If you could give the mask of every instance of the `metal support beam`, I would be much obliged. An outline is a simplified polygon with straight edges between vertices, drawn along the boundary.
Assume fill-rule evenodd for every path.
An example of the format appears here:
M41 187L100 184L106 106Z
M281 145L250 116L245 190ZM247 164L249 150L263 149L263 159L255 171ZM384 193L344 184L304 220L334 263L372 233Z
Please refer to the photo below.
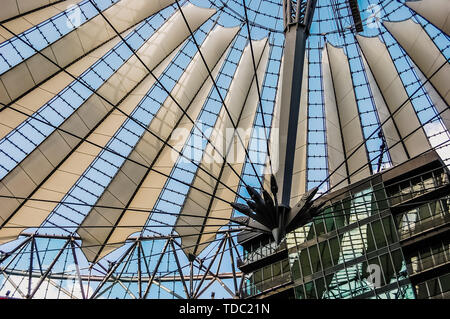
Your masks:
M216 259L219 254L219 252L221 249L226 239L226 237L224 237L221 241L218 248L217 249L216 253L212 259L205 272L194 294L194 298L197 296L203 283L206 278L207 274L211 271L210 270ZM201 268L201 265L200 266Z
M113 288L116 283L118 283L133 299L137 299L135 295L133 294L129 288L125 286L121 279L121 277L123 274L132 257L134 252L137 247L136 243L135 245L133 245L134 249L129 252L127 261L124 264L120 273L117 277L110 275L113 280L112 284L96 296L96 298L98 298L108 291ZM100 264L98 265L102 268L105 268Z
M160 255L156 265L155 266L152 276L149 278L149 282L146 288L146 290L143 296L144 299L146 299L149 292L152 284L154 280L160 264L166 252L170 240L171 239L167 240Z
M311 24L316 4L316 0L283 0L283 11L284 25L285 29L292 25L300 24L309 28Z
M238 287L237 283L236 270L234 258L233 249L232 239L231 236L228 235L229 251L232 269L233 275L233 281L236 297L238 294Z
M137 272L138 277L138 285L139 295L139 299L142 299L142 282L141 277L142 279L141 264L141 252L142 246L140 241L138 241L137 246L138 261L137 259L138 273Z
M179 295L174 291L166 287L157 279L154 280L154 284L155 284L162 289L168 293L179 299L184 299L183 297Z
M36 238L32 237L31 242L30 256L29 271L28 279L29 279L28 283L27 298L31 298L32 297L31 295L32 277L31 275L33 271L33 259L34 255L35 239Z
M358 2L357 0L348 0L349 5L353 20L355 29L358 32L362 32L364 31L362 23L360 11L359 7Z
M186 296L186 298L190 299L190 293L187 287L182 270L176 251L175 247L173 243L173 240L170 241L172 251L174 252L174 255L178 271L179 274L181 279Z
M32 236L28 237L28 238L18 245L13 249L11 251L7 252L4 253L4 257L0 260L0 265L7 259L16 253L16 251L20 249L21 251L25 245L27 245L30 240L31 240ZM14 258L18 255L16 254L16 256L12 258Z
M9 268L9 267L20 254L20 257L22 253L26 248L31 240L32 237L30 237L17 246L10 252L6 253L6 255L0 262L0 266L8 257L12 256L11 260L8 262L6 266L1 269L0 270L0 274L1 274L5 277L8 282L10 282L23 298L26 298L26 296L19 288L19 287L14 284L13 285L13 280L10 278L11 274L6 272L5 270ZM17 253L15 252L18 251Z
M299 1L289 0L284 0L285 42L285 46L283 54L283 76L281 80L281 89L280 122L284 125L280 125L279 140L279 156L280 161L279 170L276 176L280 185L282 185L281 198L281 204L289 208L290 202L294 160L299 114L300 107L308 107L305 105L300 105L300 102L305 55L306 51L306 44L316 5L316 0L307 0Z
M223 273L219 275L217 275L211 272L211 270L210 269L207 273L206 280L210 280L214 279L218 281L221 286L228 292L231 297L234 297L234 293L231 290L231 289L226 286L222 279L225 279L232 278L232 274L229 274ZM207 268L200 260L199 262L198 258L196 259L199 264L199 268L200 270L203 269L207 270ZM242 275L242 273L240 273L236 275Z
M43 274L43 270L41 260L39 254L39 250L37 246L36 240L34 240L34 247L36 256L41 274Z
M74 261L76 268L78 279L81 291L82 298L86 300L86 296L84 290L83 284L82 282L80 270L77 257L76 255L75 246L73 242L73 240L71 240L71 248L73 256Z
M193 270L194 272L193 264L193 260L190 260L189 263L190 274L189 277L190 288L189 293L189 298L190 300L193 296L194 291L193 280Z
M25 299L26 297L26 296L21 290L19 286L11 279L9 274L2 273L2 274L7 282L8 281L21 296L21 297Z
M61 273L51 273L46 277L55 280L70 280L77 279L77 275ZM233 275L231 272L216 274L209 272L205 280L210 280L215 279L219 281L219 282L223 279L232 279ZM21 276L23 277L28 275L28 270L9 270L5 268L0 268L0 274L5 274L13 276ZM164 276L157 277L153 280L163 283L169 283L181 281L183 279L179 276L172 276L162 275ZM104 279L104 276L94 275L82 275L81 277L83 281L100 282ZM120 281L124 283L137 283L137 276L128 276L120 278ZM40 278L41 276L40 272L35 271L32 275L33 278ZM199 281L203 276L203 274L199 275L194 275L193 278L194 281ZM142 282L148 281L152 275L150 273L149 275L141 278ZM116 282L118 278L111 276L108 282ZM237 272L236 275L239 279L243 276L242 272ZM184 274L183 278L186 283L190 276L185 275Z
M31 283L32 273L33 272L29 273L29 290L27 298L32 299L39 288L43 282L47 277L60 257L71 240L68 240L64 245L59 251L57 255L40 279L33 291L34 292L30 292Z
M196 294L195 298L197 299L214 283L217 279L218 274L219 274L223 258L224 254L226 250L226 244L225 244L228 240L228 236L227 235L224 239L224 245L222 246L222 250L221 254L218 249L217 254L220 254L220 257L215 275L214 279L211 280L201 291ZM199 288L200 290L200 285Z
M236 273L237 278L238 276L240 279L240 281L238 289L236 293L237 298L242 298L242 291L243 285L245 281L245 275L241 272L239 275L239 277ZM232 245L234 250L235 250L238 260L242 260L241 254L240 253L233 240L231 236L230 237L230 242Z
M100 290L113 274L114 272L122 262L129 253L135 248L136 244L136 243L132 245L129 248L117 262L111 268L107 274L103 279L96 289L92 295L90 299L94 299L99 292Z

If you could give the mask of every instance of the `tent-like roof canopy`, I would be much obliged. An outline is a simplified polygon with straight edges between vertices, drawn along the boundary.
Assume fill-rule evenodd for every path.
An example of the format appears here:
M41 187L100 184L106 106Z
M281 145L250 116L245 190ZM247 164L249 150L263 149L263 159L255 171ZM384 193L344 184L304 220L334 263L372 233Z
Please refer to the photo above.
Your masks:
M229 204L249 198L244 186L267 187L269 170L282 182L283 152L286 143L285 124L289 115L282 110L288 96L282 82L284 51L283 0L197 0L52 0L44 1L10 0L1 5L0 22L0 246L0 272L27 280L17 284L14 294L19 297L55 297L42 287L51 285L59 297L94 297L124 295L130 297L152 298L157 296L198 297L219 288L234 296L238 291L236 262L240 253L234 236L244 227ZM357 33L347 0L318 0L305 55L292 183L291 205L295 204L308 189L318 186L322 194L352 183L388 167L402 163L433 148L445 155L450 125L450 63L450 2L446 0L396 1L360 1L363 32ZM81 284L76 293L67 291L66 281L76 277ZM0 293L12 284L6 279L0 282ZM46 277L55 271L60 277Z

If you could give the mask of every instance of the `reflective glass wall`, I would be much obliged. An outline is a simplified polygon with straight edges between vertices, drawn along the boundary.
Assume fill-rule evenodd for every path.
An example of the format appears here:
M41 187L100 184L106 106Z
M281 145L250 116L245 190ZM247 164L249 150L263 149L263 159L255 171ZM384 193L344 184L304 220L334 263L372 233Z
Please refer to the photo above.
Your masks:
M296 299L368 298L407 299L414 298L445 298L450 292L448 269L450 252L448 229L450 223L449 206L450 202L448 172L441 166L428 169L424 168L419 172L403 174L386 183L380 174L364 183L330 195L323 213L311 223L296 230L288 235L287 245Z

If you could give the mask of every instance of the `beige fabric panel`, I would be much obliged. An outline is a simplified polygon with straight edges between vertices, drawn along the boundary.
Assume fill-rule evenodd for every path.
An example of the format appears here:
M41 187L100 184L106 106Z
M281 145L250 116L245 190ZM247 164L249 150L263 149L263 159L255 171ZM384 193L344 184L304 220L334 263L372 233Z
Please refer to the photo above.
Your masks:
M17 2L22 2L19 6L15 5L16 0L3 0L5 1L12 2L5 7L7 10L0 12L0 21L12 18L18 14L30 13L24 15L16 18L5 23L2 24L15 34L20 34L29 29L53 17L69 8L71 6L77 4L84 0L68 0L45 7L36 11L30 12L31 10L36 9L49 4L50 3L54 3L59 0L41 0L37 1L23 0ZM11 33L0 27L0 42L3 42L14 37ZM10 15L12 12L15 15L7 17L6 15Z
M85 171L100 153L102 147L106 145L128 117L116 109L86 138L88 142L84 142L77 148L33 195L12 217L5 227L0 229L0 244L15 239L25 229L41 225L57 205L56 203L35 201L41 199L59 202L74 185ZM148 77L117 107L129 116L143 98L144 98L147 91L155 84L156 80L152 77ZM157 76L161 75L162 73L176 54L176 49L172 54L163 61L154 71ZM46 164L42 153L36 153L32 156L42 157L35 159L32 169L35 170L37 165ZM35 178L38 183L42 178ZM89 141L97 145L97 146L90 144Z
M271 174L273 173L276 179L279 188L282 189L283 174L280 168L280 161L283 160L279 157L284 157L285 149L284 150L284 154L280 147L280 121L280 116L281 108L282 104L281 99L283 87L284 65L284 57L282 56L280 64L280 72L277 85L277 93L275 99L275 103L272 118L272 122L269 139L270 143L269 146L271 155L271 159L267 155L264 171L264 181L263 183L265 190L270 191L270 184ZM281 201L281 196L282 192L279 192L278 195L279 196L278 200Z
M391 23L384 23L385 26L393 36L399 43L421 71L428 79L433 75L429 81L447 104L450 104L450 65L446 59L439 50L422 26L410 19L401 22ZM450 0L448 4L450 7ZM444 66L440 68L443 64Z
M382 128L383 134L387 144L389 150L389 154L393 165L395 166L400 164L408 160L408 157L405 149L402 143L396 143L400 141L400 137L398 133L393 120L389 118L391 114L388 107L385 102L383 97L370 69L364 56L362 57L366 74L373 97L378 115L381 123L383 123Z
M1 188L5 188L4 192L11 193L17 197L26 197L33 192L43 179L51 173L56 166L66 157L81 140L61 131L57 130L50 135L27 157L6 176L1 181ZM103 120L112 107L96 95L92 95L59 127L80 137L85 137L99 123ZM164 33L156 32L147 42L163 43L165 38L169 39L163 50L154 46L146 46L141 53L145 56L152 54L153 58L149 67L153 68L174 51L188 36L188 32L182 32L175 28L169 28L176 16L174 16L165 23L168 27L160 28ZM130 59L114 74L106 82L100 89L103 97L110 101L118 101L135 88L130 85L126 78L133 70L129 65L136 66L135 60ZM2 221L10 217L19 204L14 200L2 199L8 209L0 211L0 217ZM137 73L130 75L138 83L137 74L143 79L149 74ZM202 15L205 22L209 16L212 10L200 9L199 13L207 11L208 16ZM191 13L187 14L188 20L195 12L191 9ZM200 22L198 16L194 16L194 21ZM107 85L108 90L101 90ZM124 90L125 86L129 91Z
M149 195L146 175L148 170L131 162L125 162L119 172L105 191L99 201L100 205L105 205L111 199L120 201L120 207L125 207L132 200L131 207L144 205L147 210L152 209L161 189L164 185L166 178L160 174L151 181L151 190ZM199 53L197 53L172 91L172 95L175 99L191 118L196 118L213 83L209 79L209 75ZM122 243L131 234L137 231L136 227L130 228L120 228L113 229L97 228L85 230L80 228L79 233L83 240L83 245L88 246L92 243L109 244L103 248L93 249L86 248L85 252L89 259L101 258L122 244L110 245L112 243ZM170 172L171 168L175 162L169 159L173 154L156 137L146 131L130 156L146 166L157 165L167 165L161 170ZM201 47L201 51L210 68L217 74L219 70L218 64L232 40L240 28L224 28L219 26L210 33ZM168 98L150 124L148 129L164 140L169 139L178 122L182 125L187 126L187 119L172 99ZM144 225L148 217L147 213L128 211L119 211L115 214L97 209L93 209L85 220L82 225L113 225L117 224L124 225ZM139 186L145 187L134 195ZM146 194L145 202L142 203L142 194ZM128 193L122 190L126 187L130 190ZM183 147L177 141L177 147ZM163 159L158 154L161 150ZM152 171L150 175L155 176ZM116 190L114 185L118 185ZM104 217L105 213L109 217ZM132 178L124 179L131 176ZM123 186L126 182L127 186Z
M280 124L281 100L283 86L284 60L283 56L281 60L280 70L280 74L278 79L277 88L277 93L275 99L275 103L272 118L272 122L269 139L271 144L269 144L271 155L271 159L272 167L269 160L268 155L267 158L265 168L265 175L264 177L266 190L270 190L270 182L271 174L273 173L276 179L279 186L282 185L283 175L282 170L280 170L280 161L283 160L279 157L284 157L283 153L280 149L279 140Z
M22 15L34 10L39 10L39 8L42 8L58 1L60 0L32 0L34 1L26 0L2 0L2 10L0 13L0 21L4 21L15 17L19 15ZM62 3L68 2L67 0ZM47 18L53 17L52 15ZM45 8L40 10L45 10ZM79 2L80 0L76 0Z
M119 227L112 234L108 243L122 242L132 234L136 232L142 231L143 227L150 216L150 212L145 212L140 210L148 210L153 208L168 178L155 171L170 175L175 163L179 156L178 152L181 152L189 135L184 132L190 132L194 125L184 115L177 129L180 134L175 133L168 143L176 149L174 150L165 145L153 166L155 170L148 173L129 206L130 208L125 213L118 223ZM193 101L188 113L192 119L197 118L210 91L213 87L212 81L208 78ZM214 78L216 77L226 57L225 53L219 62L212 72ZM105 255L113 250L108 245L105 249ZM131 226L142 225L141 227L133 227ZM179 159L184 160L184 158Z
M400 109L393 117L401 137L404 141L406 150L411 158L429 149L430 145L423 129L419 129L412 134L407 136L421 125L412 104L408 99L407 92L384 43L378 38L371 38L363 37L358 35L357 39L363 53L382 94L390 112L393 113L402 105Z
M225 220L215 219L220 218L230 219L232 215L232 209L230 205L214 197L212 201L208 219L206 221L205 227L203 231L204 235L200 237L200 244L197 250L197 254L203 251L216 237L216 233L223 226L227 225L229 222ZM259 107L257 90L255 81L253 81L243 112L239 125L243 132L248 132L248 135L243 134L241 135L247 149L248 148L251 130ZM233 202L236 196L232 191L223 185L226 185L237 193L240 180L238 176L234 173L227 164L223 169L221 180L222 184L217 185L216 197L224 199ZM232 166L237 173L242 176L245 160L245 151L238 139L234 139L233 144L228 147L236 153L235 160L237 161ZM258 66L258 78L260 89L262 86L270 52L268 44L267 44ZM186 242L184 243L187 247L190 243ZM228 160L231 157L229 153Z
M285 168L287 143L288 127L290 112L290 107L292 91L293 73L293 66L295 63L295 47L297 40L297 31L285 33L285 47L283 51L281 71L280 76L279 93L277 96L277 105L279 105L279 109L273 120L276 127L277 136L272 138L276 138L277 148L277 152L272 152L273 168L279 189L278 194L278 199L281 204L282 200L283 188Z
M101 15L96 16L61 38L42 51L43 55L49 58L60 66L64 67L72 63L77 59L86 54L95 48L116 36L115 32L107 23ZM0 101L9 103L41 82L58 72L60 69L40 54L37 53L6 72L0 76L1 81L6 90L7 96L0 96ZM123 0L104 11L104 15L111 21L117 31L121 33L151 15L157 12L166 6L172 4L175 0L162 0L149 2L145 0Z
M160 57L164 57L168 55L183 41L187 38L190 34L180 13L177 11L137 52L140 59L145 63L148 68L152 69L157 61L160 61ZM124 94L144 76L148 72L142 63L133 55L125 66L124 64L118 71L114 78L99 89L101 95L113 96L112 103L117 103ZM192 30L196 30L216 12L214 9L207 9L199 8L189 4L183 10Z
M443 123L445 128L450 132L450 108L446 102L442 98L436 90L430 83L426 78L419 68L414 64L414 68L416 73L419 77L422 83L424 83L424 87L426 90L438 113L440 113L439 117L440 117Z
M405 3L407 6L426 19L434 25L440 29L448 35L450 35L450 1L446 0L422 0L420 1L410 1Z
M12 104L13 108L18 110L31 116L41 107L47 103L74 81L74 79L63 71L60 71L54 76L31 91L29 93ZM69 67L67 71L74 76L77 77L98 61L98 58L104 55L118 43L119 39L118 37L106 43ZM23 114L9 108L6 108L0 112L0 140L8 134L28 118L28 117Z
M66 134L56 130L17 166L4 177L0 183L1 193L7 193L11 196L22 197L28 197L49 174L53 171L55 167L61 163L66 155L70 153L78 140ZM89 129L76 112L72 117L62 125L64 129L77 135L83 137L87 135ZM0 218L3 224L6 219L10 218L23 200L13 200L2 198L1 203L7 207L0 212ZM106 113L106 107L97 99L94 103L89 104L96 112L98 116Z
M296 143L296 148L294 156L294 162L292 184L290 206L293 207L300 199L307 189L307 170L308 126L308 78L309 66L307 57L305 54L303 77L302 82L300 106Z
M368 157L360 120L359 113L352 81L348 59L343 49L335 47L327 43L327 48L334 87L337 106L338 107L340 124L344 142L344 146L351 183L358 181L371 175L371 171L368 160Z
M179 216L174 229L182 237L182 246L185 252L197 255L208 245L207 241L216 236L212 234L202 236L202 232L216 232L221 226L208 227L205 225L227 225L228 221L212 219L207 217L216 217L227 218L231 216L232 209L220 200L216 200L210 195L216 191L217 196L229 201L234 201L235 195L214 179L219 177L227 187L237 188L239 179L223 161L223 155L239 175L245 161L245 151L238 137L231 141L229 139L235 131L231 120L223 106L220 112L210 137L210 142L206 147L200 165L214 177L199 169L191 185L198 189L190 188L183 207L180 214L192 215L200 217L186 216ZM239 133L246 148L251 136L251 129L258 104L258 99L250 46L248 45L244 50L237 69L229 89L229 93L225 99L225 103L235 125L240 129ZM262 85L268 57L267 39L262 40L253 42L254 55L257 66L259 85ZM182 227L188 225L199 225L194 227ZM201 225L205 224L203 231ZM214 150L213 145L219 150Z
M296 145L291 194L291 205L294 205L306 190L307 149L307 132L308 122L307 118L308 114L307 106L308 100L308 95L307 91L308 83L308 59L305 54L303 78L302 81L302 88L297 134ZM287 126L281 122L282 89L284 62L282 58L277 94L270 140L271 140L271 155L272 165L279 189L278 195L281 202L284 174L284 165L286 149L287 130L282 129ZM270 190L270 175L265 175L265 189ZM270 167L270 163L267 163L267 173L270 174Z
M271 157L269 160L269 156L266 156L263 174L263 179L262 181L264 189L270 192L271 187L270 183L272 171L279 184L277 176L279 163L279 136L280 120L281 98L282 85L283 73L283 67L284 59L282 56L280 63L280 72L277 84L277 91L275 99L275 103L272 116L272 120L269 138L269 146Z
M333 173L330 178L330 187L337 187L333 189L341 188L348 185L347 179L348 175L346 165L338 166L345 161L345 152L343 143L343 139L340 127L339 116L336 100L333 82L327 49L325 47L322 51L322 67L323 83L324 97L325 119L326 130L327 148L328 170L329 174Z

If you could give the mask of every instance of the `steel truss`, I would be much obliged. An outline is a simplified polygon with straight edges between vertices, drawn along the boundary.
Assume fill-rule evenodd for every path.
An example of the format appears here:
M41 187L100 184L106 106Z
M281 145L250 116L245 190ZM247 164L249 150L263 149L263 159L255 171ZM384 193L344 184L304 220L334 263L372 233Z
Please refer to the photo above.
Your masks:
M242 285L243 274L235 270L234 263L235 253L240 259L240 254L233 240L233 236L226 230L218 242L218 246L213 255L206 258L193 257L188 266L182 266L176 251L182 249L175 236L147 237L130 239L128 246L117 261L105 266L101 262L89 265L89 269L83 268L78 260L81 253L78 237L45 235L24 234L21 241L8 252L2 254L0 261L0 275L4 277L6 282L13 286L22 298L32 299L36 297L38 292L42 292L46 283L53 286L68 297L76 299L96 299L101 298L118 285L133 299L145 299L150 297L151 287L156 286L178 299L197 299L205 296L205 292L215 283L219 283L232 298L239 298ZM48 266L43 267L41 261L50 250L38 248L37 239L59 240L62 244ZM157 258L156 263L151 269L148 261L149 256L144 247L144 242L164 241L162 252L152 256ZM176 268L170 272L159 271L162 261L170 254L174 256ZM67 256L64 261L63 255L68 255L75 265L75 272L57 271L62 263L66 264L68 260ZM233 265L232 272L220 271L225 254L229 256ZM77 282L79 295L69 291L64 286L65 281ZM28 268L17 269L17 260L27 255L29 260ZM139 258L137 262L138 270L135 274L126 271L135 256ZM182 284L184 295L167 287L167 283ZM27 278L26 289L24 292L21 283L16 283L15 276ZM232 287L227 281L232 279Z
M80 238L76 236L23 234L17 240L2 247L8 247L8 251L0 253L0 275L5 279L0 289L7 284L12 286L20 297L29 299L38 298L53 287L58 293L70 298L93 299L107 297L114 289L120 289L131 298L139 299L152 298L152 288L157 287L158 291L163 290L174 298L183 298L194 299L206 297L216 283L222 287L232 299L242 297L242 289L245 278L242 273L236 270L235 264L241 257L234 240L236 229L217 232L217 240L211 241L211 254L204 258L190 257L188 263L182 261L181 246L176 235L131 237L126 242L114 262L108 264L106 259L87 266L81 251ZM297 38L297 50L302 54L312 48L306 48L306 37L308 36L316 1L283 0L285 33L297 27L303 28L302 32L296 32L291 38ZM262 105L265 100L258 86L259 107L265 133L264 112ZM155 253L147 246L156 242L161 243L161 249ZM250 25L255 26L255 22L248 22L247 13L245 21L251 46ZM223 271L225 258L229 258L231 265L231 271ZM209 68L209 74L223 104L223 99ZM166 261L173 257L172 269L167 266L168 270L163 271ZM248 154L245 154L259 181L259 177ZM387 151L382 149L380 153L378 167ZM304 61L297 57L291 64L292 72L301 66L294 67L294 61ZM12 103L0 106L0 111L4 108L13 108ZM189 30L192 40L199 49L192 30ZM73 265L73 271L66 271L67 262ZM73 282L72 291L66 287L66 282ZM63 72L70 76L66 67L62 68L55 64ZM48 240L47 247L42 249L42 240ZM291 90L300 86L301 77ZM256 77L255 63L252 49L253 65ZM298 104L298 96L290 104ZM240 183L245 185L243 172ZM80 143L86 141L85 137L80 139ZM111 105L114 111L118 105ZM285 187L287 199L289 190ZM94 91L99 98L105 99ZM169 147L168 141L162 141ZM167 177L176 180L172 175ZM130 267L138 268L130 271ZM19 283L15 277L21 278ZM172 282L172 288L167 286ZM123 42L127 44L126 40L122 38ZM63 131L59 127L54 128ZM169 97L173 99L168 91Z

